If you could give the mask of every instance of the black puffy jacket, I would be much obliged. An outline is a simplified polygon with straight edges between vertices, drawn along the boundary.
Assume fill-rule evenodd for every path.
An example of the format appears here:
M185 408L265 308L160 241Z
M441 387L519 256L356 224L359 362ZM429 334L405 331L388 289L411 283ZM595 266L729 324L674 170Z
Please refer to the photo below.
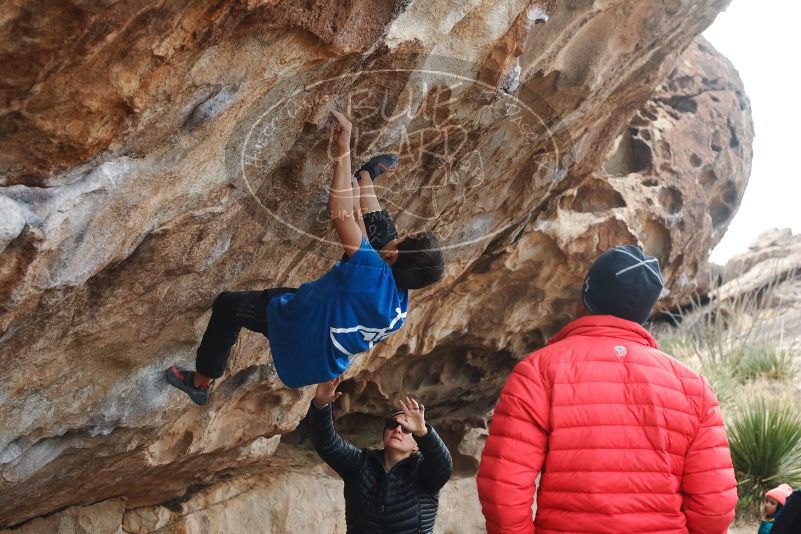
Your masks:
M415 436L420 452L397 463L388 473L384 469L384 450L360 449L345 441L334 429L331 406L320 409L312 403L309 414L312 441L319 456L343 478L346 508L347 534L427 534L433 532L438 503L438 493L450 477L453 467L451 456L447 448L435 431L427 424L428 434L419 438Z
M795 490L787 499L784 506L778 514L771 530L771 534L797 534L801 533L801 490Z

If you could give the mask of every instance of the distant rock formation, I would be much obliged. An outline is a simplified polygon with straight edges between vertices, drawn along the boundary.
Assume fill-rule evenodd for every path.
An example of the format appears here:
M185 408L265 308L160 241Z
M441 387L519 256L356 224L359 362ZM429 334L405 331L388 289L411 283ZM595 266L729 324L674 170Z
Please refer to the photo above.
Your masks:
M753 334L760 339L768 339L783 346L797 349L801 343L801 235L793 234L790 229L775 229L761 233L747 251L731 258L723 268L719 269L717 284L708 294L725 308L727 304L734 305L745 300L753 300L747 309L754 317L739 321L748 325L757 321L759 330Z

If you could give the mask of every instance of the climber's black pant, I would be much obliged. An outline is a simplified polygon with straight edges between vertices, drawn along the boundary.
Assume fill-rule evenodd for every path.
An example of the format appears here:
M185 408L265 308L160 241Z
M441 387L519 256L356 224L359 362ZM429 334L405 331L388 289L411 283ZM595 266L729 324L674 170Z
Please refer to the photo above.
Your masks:
M215 300L212 307L212 314L197 351L196 368L199 373L210 378L218 378L222 376L227 366L231 350L237 340L242 327L252 331L261 333L268 338L267 311L267 304L274 295L297 291L293 288L282 287L257 291L229 291L221 293Z

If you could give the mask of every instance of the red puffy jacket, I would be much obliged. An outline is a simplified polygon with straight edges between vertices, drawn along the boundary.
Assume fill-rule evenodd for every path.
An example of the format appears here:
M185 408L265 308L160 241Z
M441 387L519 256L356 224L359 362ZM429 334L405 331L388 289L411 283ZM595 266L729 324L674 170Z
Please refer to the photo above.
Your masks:
M725 533L734 516L737 499L735 478L718 402L707 380L659 350L650 334L640 325L613 316L584 316L570 323L544 347L519 363L507 381L494 412L477 479L480 500L489 533L535 533L583 533ZM538 473L542 472L535 521L531 518Z

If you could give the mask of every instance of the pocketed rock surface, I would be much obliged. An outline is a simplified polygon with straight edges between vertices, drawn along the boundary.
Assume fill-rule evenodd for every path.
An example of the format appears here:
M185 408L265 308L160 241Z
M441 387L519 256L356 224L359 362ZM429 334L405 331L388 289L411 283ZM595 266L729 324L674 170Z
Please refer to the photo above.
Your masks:
M309 454L302 423L313 389L290 390L279 383L262 335L244 332L208 407L199 408L164 383L163 369L174 362L191 365L214 298L221 291L298 285L322 275L341 253L324 208L333 167L327 137L319 128L330 108L344 109L354 120L353 164L385 151L401 154L401 170L378 180L378 194L401 230L433 230L447 253L446 277L435 286L414 293L406 326L350 366L338 412L338 427L362 444L373 443L393 399L408 393L418 396L453 452L458 472L444 493L438 530L457 533L481 528L473 482L488 417L510 368L571 318L584 271L595 256L610 246L636 243L661 259L668 287L660 306L679 303L696 289L696 277L737 209L749 176L753 133L748 100L734 68L699 36L728 0L490 1L316 0L302 4L280 0L169 2L41 2L20 0L0 6L0 420L0 529L20 525L20 532L302 532L343 530L340 484Z

